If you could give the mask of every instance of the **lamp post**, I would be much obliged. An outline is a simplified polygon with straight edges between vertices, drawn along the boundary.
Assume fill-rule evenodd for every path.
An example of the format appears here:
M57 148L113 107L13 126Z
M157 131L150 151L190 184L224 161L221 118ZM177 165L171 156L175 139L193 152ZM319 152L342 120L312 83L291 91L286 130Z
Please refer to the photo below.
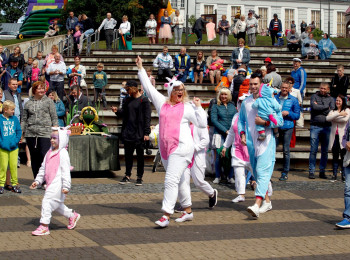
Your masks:
M186 3L186 39L185 43L188 44L188 33L189 35L188 26L188 18L189 20L188 13L188 4L189 0L187 0Z
M320 24L320 30L322 30L321 27L322 26L321 19L321 4L322 0L320 0L320 22L319 20Z
M328 35L330 38L330 0L328 0Z

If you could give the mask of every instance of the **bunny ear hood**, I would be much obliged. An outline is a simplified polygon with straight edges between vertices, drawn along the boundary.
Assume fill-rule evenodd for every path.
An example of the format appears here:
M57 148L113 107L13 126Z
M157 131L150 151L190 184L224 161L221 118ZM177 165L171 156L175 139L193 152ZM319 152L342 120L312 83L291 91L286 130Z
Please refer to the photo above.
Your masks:
M272 88L271 88L269 84L261 84L259 91L259 96L262 97L270 97L273 95L271 94L275 92L276 91Z
M52 130L58 131L59 133L59 150L63 149L67 147L69 142L69 136L71 132L69 129L69 127L64 128L56 127L52 127Z
M175 76L171 79L167 77L166 78L168 81L168 83L166 83L165 82L164 87L167 88L167 92L169 97L171 96L171 93L174 87L177 87L183 84L181 81L178 81L176 76Z

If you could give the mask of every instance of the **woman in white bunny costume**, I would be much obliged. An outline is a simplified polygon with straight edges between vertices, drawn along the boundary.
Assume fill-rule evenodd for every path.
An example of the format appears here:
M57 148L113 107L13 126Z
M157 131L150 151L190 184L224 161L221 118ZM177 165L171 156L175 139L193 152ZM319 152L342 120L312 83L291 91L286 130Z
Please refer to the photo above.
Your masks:
M52 212L56 211L69 219L68 229L73 229L80 218L80 214L74 212L65 205L64 204L65 198L71 187L71 177L70 173L71 169L69 154L66 148L68 144L70 131L66 129L61 129L54 126L51 136L51 148L47 153L37 175L35 180L32 184L33 188L42 184L45 180L47 185L42 203L40 225L32 234L36 236L46 235L51 234L48 227L52 216Z
M185 181L184 176L184 172L192 159L194 151L194 142L191 134L190 123L200 128L207 128L207 117L205 112L201 106L200 98L194 98L192 103L186 102L187 94L183 83L179 81L173 80L166 85L169 99L157 91L151 83L142 65L142 60L138 56L136 63L139 70L138 75L145 92L155 107L159 115L159 147L163 164L166 171L164 189L164 196L162 206L163 216L155 223L161 227L165 227L169 225L169 221L170 215L174 213L174 209L178 194L179 186ZM190 214L191 212L191 205L186 205L185 211Z

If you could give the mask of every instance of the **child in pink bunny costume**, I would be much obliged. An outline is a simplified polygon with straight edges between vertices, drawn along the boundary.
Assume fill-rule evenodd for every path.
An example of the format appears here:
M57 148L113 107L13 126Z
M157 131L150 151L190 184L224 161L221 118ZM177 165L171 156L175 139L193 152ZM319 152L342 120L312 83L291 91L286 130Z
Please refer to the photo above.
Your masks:
M52 212L56 211L69 219L68 229L74 229L77 223L80 218L80 214L74 212L65 205L64 204L65 197L71 187L71 179L70 172L71 168L69 155L66 148L68 144L70 131L66 129L62 129L54 127L51 136L51 148L47 153L37 176L31 187L34 188L39 185L41 185L45 180L47 185L42 203L40 226L31 234L36 236L49 235L50 233L48 225L49 225L52 216Z
M174 209L181 183L185 182L184 173L186 169L191 162L194 152L194 142L191 134L190 123L200 128L207 128L207 116L201 105L199 98L194 98L192 103L187 102L187 93L183 83L174 79L165 85L167 88L168 98L159 93L150 82L146 72L142 66L142 59L139 57L135 60L139 70L138 75L145 92L155 107L159 115L159 148L163 164L166 170L164 189L164 197L162 205L162 210L164 214L160 220L154 222L161 227L165 227L169 225L169 221L170 215L174 213ZM191 204L184 210L191 215ZM188 185L182 185L185 187Z

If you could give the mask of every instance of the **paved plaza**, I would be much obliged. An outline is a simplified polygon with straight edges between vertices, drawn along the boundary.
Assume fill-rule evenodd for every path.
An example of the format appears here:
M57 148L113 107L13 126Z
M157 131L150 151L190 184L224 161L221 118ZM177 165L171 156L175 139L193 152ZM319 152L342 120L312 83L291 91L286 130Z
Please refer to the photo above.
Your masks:
M28 190L32 180L31 170L23 164L18 172L23 193L18 195L7 191L0 197L0 259L187 259L333 259L350 259L350 230L337 230L333 224L340 221L343 208L343 192L344 184L340 181L334 183L318 179L311 181L306 178L307 172L302 170L291 172L289 182L278 182L279 172L274 172L274 194L272 200L273 210L263 215L257 220L251 218L246 211L246 207L253 204L254 194L252 190L247 190L247 201L235 205L230 201L236 196L233 185L214 185L219 191L218 205L212 210L208 209L207 197L194 188L192 193L194 217L193 222L175 223L174 219L181 213L175 213L167 229L157 229L154 223L161 215L160 211L163 192L164 172L151 173L151 167L146 167L143 186L137 188L133 183L126 185L117 184L123 176L124 170L112 173L73 174L72 189L66 200L66 205L80 213L82 217L74 230L67 230L68 221L64 217L54 214L51 225L50 236L34 237L30 234L39 224L41 204L44 190Z

